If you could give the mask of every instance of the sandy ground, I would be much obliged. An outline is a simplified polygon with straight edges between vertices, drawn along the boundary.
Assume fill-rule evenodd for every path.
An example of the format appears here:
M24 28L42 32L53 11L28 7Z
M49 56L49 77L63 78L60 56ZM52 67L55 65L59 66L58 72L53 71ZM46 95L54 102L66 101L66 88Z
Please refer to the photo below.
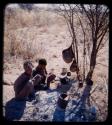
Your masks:
M5 105L7 101L8 101L14 97L14 91L13 86L11 86L3 85L3 105Z

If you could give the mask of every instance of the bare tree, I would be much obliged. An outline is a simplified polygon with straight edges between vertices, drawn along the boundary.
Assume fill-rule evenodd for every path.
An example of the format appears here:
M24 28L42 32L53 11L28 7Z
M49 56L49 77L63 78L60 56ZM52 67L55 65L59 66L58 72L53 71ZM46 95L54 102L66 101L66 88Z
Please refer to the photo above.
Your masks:
M89 80L90 82L95 68L96 64L97 55L100 50L100 48L101 50L103 46L104 47L106 41L104 41L104 37L106 36L106 33L108 33L109 27L109 11L108 7L101 5L87 5L89 6L80 5L79 9L81 8L85 15L88 21L90 32L91 30L90 38L91 36L91 41L90 41L92 45L92 50L90 56L90 66L89 71L86 77L86 83L88 83L85 89L82 97L85 102L88 97L89 97L91 88L89 85Z
M77 39L76 25L74 20L77 18L81 27L81 29L83 36L83 44L82 42L83 48L83 69L83 74L84 78L83 79L86 77L86 82L87 84L83 92L82 99L84 103L87 99L89 97L92 86L93 81L91 79L96 65L96 61L98 53L104 46L107 41L104 40L104 38L108 35L109 27L109 8L103 5L92 5L94 4L86 5L80 5L62 4L58 9L58 13L62 16L63 16L67 24L69 31L71 35L72 41L74 46L76 57L78 67L79 66L78 62L79 58L78 53L78 47L79 39ZM87 53L88 50L88 55L90 60L89 65L89 70L86 76L85 76L85 57ZM77 73L78 74L79 74L78 70Z
M90 61L90 69L88 73L87 78L89 77L91 80L92 76L96 63L96 61L97 55L99 51L103 46L104 45L104 41L103 40L106 34L107 32L108 34L109 20L109 10L106 6L98 5L88 5L88 7L86 7L83 5L81 5L81 8L84 12L89 22L90 30L91 30L92 48L91 56Z

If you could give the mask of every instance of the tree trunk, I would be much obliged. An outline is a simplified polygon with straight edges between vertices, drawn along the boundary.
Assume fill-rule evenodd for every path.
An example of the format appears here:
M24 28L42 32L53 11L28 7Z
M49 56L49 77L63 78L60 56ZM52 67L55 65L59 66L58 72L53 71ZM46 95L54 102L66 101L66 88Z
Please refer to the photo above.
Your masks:
M90 69L86 78L87 80L88 78L91 79L92 78L93 72L95 68L96 62L96 51L94 49L91 55L90 65Z
M83 92L81 99L83 106L85 106L87 98L88 99L89 98L91 89L92 89L92 85L90 84L88 84L88 79L91 80L92 78L93 72L95 68L96 62L96 54L97 54L95 50L93 49L92 53L91 54L90 67L90 69L87 75L86 80L86 85Z

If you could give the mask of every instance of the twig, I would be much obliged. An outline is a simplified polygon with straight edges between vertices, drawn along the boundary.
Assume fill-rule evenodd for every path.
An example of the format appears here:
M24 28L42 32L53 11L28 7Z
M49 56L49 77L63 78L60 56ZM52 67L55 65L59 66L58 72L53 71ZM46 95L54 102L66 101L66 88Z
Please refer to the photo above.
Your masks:
M97 86L93 88L93 89L90 93L90 95L92 95L98 87L98 84Z

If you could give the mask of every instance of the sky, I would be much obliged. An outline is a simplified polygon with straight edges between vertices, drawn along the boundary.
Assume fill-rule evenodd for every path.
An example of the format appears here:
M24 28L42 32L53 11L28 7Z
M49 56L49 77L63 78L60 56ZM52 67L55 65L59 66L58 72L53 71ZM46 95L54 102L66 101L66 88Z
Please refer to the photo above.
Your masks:
M60 5L59 4L34 4L34 6L36 6L40 8L46 8L44 9L49 8L54 8L54 5L55 5L56 8L56 5ZM8 8L9 7L13 8L18 7L18 4L8 4ZM63 6L61 6L61 9L63 9ZM76 4L71 4L74 5ZM67 5L66 7L68 8ZM104 7L106 7L105 5ZM86 6L85 5L85 7L86 7Z
M42 7L46 8L50 6L52 4L33 4L38 7ZM18 7L18 5L16 4L8 4L8 7Z

